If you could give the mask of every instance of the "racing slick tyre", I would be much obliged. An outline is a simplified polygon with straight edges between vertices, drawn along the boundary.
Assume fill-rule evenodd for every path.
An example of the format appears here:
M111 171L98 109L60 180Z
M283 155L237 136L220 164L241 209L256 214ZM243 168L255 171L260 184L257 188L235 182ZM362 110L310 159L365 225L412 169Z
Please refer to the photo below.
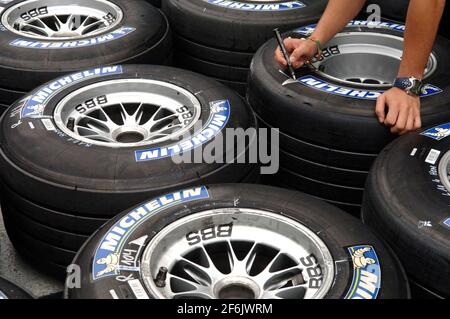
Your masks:
M370 6L372 4L378 5L381 9L381 17L393 20L399 22L406 20L407 13L409 5L410 0L399 0L395 1L387 0L370 0L366 2L366 6ZM370 12L366 12L366 14L368 13Z
M243 0L239 1L193 0L167 0L162 3L162 9L168 17L174 30L175 38L175 64L179 67L185 68L226 81L247 82L248 70L253 55L260 46L267 40L273 37L273 28L280 28L283 32L298 26L317 22L322 14L327 2L323 0L289 1L272 0L264 1ZM226 71L238 68L239 72ZM186 59L187 53L190 59Z
M22 97L27 93L25 92L11 90L0 88L0 103L5 107L1 108L4 110L16 101Z
M9 281L4 278L0 277L0 300L3 299L33 299L33 297L27 292L21 288L15 285Z
M62 83L57 79L37 89L9 108L0 121L0 168L3 187L2 200L9 227L20 231L19 245L26 246L27 241L39 240L49 256L48 261L61 265L70 260L66 251L75 252L87 236L109 219L121 211L150 197L176 189L202 183L256 181L258 164L252 163L246 159L252 142L256 143L256 130L249 130L248 135L235 137L235 146L226 142L231 129L240 128L244 130L256 128L256 119L245 101L230 89L206 77L191 72L163 66L128 65L104 67L63 77L74 81L46 95L53 83ZM201 157L199 163L197 155L207 154L208 149L215 152L214 161ZM63 251L64 257L60 259L54 250Z
M385 0L369 0L366 5L374 4L379 5L381 9L381 16L384 20L394 22L402 22L406 21L409 4L410 0L399 0L395 1ZM450 38L449 27L449 21L448 21L450 10L446 5L444 12L441 22L439 30L439 34L447 38ZM365 19L369 17L369 19L371 14L376 12L367 9L369 8L366 6L361 13L361 17Z
M249 78L248 101L260 120L262 126L280 129L281 170L288 179L290 186L327 200L361 205L361 194L367 174L378 153L395 138L388 128L378 122L374 112L377 97L392 86L402 57L404 25L386 22L368 26L368 22L355 20L325 46L321 57L313 61L312 65L297 70L297 80L293 80L281 70L273 57L277 44L275 40L271 40L261 47L254 57ZM450 41L438 36L426 69L424 80L428 83L422 91L422 121L425 126L442 122L450 119L450 78L450 64L446 58L450 49ZM308 36L316 27L312 25L299 28L284 35L298 38Z
M405 267L410 278L418 284L437 294L448 298L450 294L450 239L448 235L450 230L449 198L450 194L449 170L450 148L449 132L450 124L445 124L427 130L421 133L410 134L397 140L386 148L376 161L368 179L363 208L363 222L382 235L395 251Z
M6 5L0 13L0 47L0 87L4 89L28 92L50 80L68 73L95 67L116 64L144 63L157 64L168 63L172 42L168 21L161 11L144 1L108 0L15 0Z
M161 0L147 0L147 1L156 7L160 8L161 6Z
M341 299L409 298L409 288L402 266L384 243L356 219L343 213L338 209L301 193L261 185L230 184L196 187L164 195L126 211L109 222L93 235L78 253L73 263L81 268L82 282L81 289L66 287L65 296L70 299L153 298L170 299L174 298L265 299L277 298L296 299L322 298ZM180 198L179 202L173 202L173 198Z

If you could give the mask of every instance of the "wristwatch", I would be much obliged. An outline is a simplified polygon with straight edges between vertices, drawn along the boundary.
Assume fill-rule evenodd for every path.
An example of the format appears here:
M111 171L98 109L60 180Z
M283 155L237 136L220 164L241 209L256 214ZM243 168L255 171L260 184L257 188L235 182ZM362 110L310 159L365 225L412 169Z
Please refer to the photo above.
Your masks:
M395 87L403 90L409 94L412 95L416 96L420 96L423 86L423 85L422 81L414 77L401 77L396 79L393 85Z

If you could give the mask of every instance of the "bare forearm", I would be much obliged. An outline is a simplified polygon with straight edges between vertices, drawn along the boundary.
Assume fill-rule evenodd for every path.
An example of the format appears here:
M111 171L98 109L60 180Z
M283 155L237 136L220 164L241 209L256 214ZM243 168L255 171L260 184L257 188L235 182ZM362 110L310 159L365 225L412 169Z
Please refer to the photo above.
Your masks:
M405 39L404 52L399 72L399 77L406 77L413 76L417 78L422 78L429 57L435 40L440 21L442 17L445 5L445 0L411 0L410 3L407 17Z
M311 37L318 40L324 44L334 37L337 33L341 31L348 23L351 20L360 12L366 1L367 0L329 0L328 5L315 31Z

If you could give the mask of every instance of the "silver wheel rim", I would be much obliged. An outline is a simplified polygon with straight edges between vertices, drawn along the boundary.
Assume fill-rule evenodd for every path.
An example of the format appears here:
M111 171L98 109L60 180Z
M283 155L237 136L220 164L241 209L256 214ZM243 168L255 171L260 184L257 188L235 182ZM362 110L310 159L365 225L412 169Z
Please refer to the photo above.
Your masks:
M201 104L193 94L182 88L172 84L159 81L140 79L122 79L101 82L84 87L73 92L60 101L54 110L54 120L59 129L74 139L90 144L112 147L133 147L154 144L169 141L177 141L194 126L200 117L201 111Z
M403 52L403 38L397 36L366 32L362 33L358 32L348 32L339 34L327 44L328 53L324 50L325 57L320 61L315 60L313 64L316 69L318 74L340 84L366 88L385 89L391 87L397 75ZM432 54L426 67L425 74L426 78L433 74L437 66L437 62L436 57ZM330 48L338 46L339 54L332 54Z
M9 30L21 36L43 40L75 40L94 36L108 31L114 28L122 21L123 13L119 6L105 0L78 0L75 2L71 0L28 0L20 3L10 8L3 13L1 23Z
M154 237L146 248L141 261L141 270L142 278L148 290L154 297L164 299L236 299L319 299L324 297L330 289L334 278L334 266L331 254L321 239L309 229L297 222L281 215L255 209L221 209L197 213L179 220L167 226ZM194 245L189 245L186 235L206 228L210 225L228 225L233 222L231 237L222 237L218 235L214 238ZM160 269L168 269L165 287L157 287L155 280ZM312 255L317 263L312 264L313 272L301 263L302 259Z
M442 158L439 164L439 169L438 167L439 172L439 176L441 181L449 193L450 191L450 152L449 150Z

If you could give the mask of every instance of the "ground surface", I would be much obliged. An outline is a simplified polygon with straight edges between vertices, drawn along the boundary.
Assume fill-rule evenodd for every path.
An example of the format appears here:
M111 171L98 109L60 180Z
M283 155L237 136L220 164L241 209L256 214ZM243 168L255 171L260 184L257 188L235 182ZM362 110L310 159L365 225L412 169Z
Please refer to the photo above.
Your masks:
M0 276L1 276L24 288L36 297L44 297L58 293L63 290L63 283L57 281L33 269L33 267L23 260L15 251L5 231L2 217L0 212Z

